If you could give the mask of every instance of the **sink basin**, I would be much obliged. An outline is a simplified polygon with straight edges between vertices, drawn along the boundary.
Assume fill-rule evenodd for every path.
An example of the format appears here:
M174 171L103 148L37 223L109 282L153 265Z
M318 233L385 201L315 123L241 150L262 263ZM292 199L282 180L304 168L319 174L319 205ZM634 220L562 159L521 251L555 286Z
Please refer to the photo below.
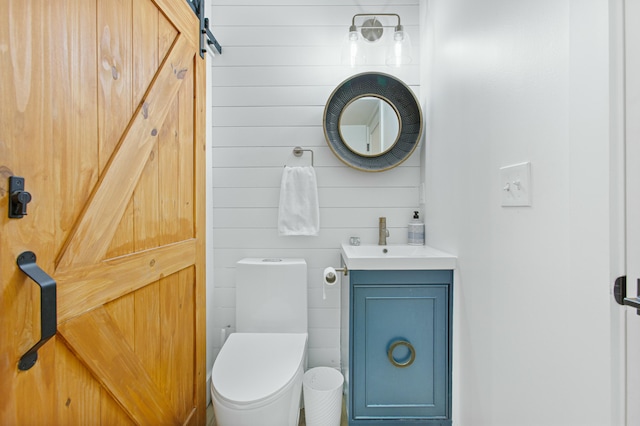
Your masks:
M432 270L443 269L447 270L454 269L456 264L456 257L428 246L396 245L388 245L384 246L376 245L366 245L354 246L342 243L342 256L348 269L355 270Z

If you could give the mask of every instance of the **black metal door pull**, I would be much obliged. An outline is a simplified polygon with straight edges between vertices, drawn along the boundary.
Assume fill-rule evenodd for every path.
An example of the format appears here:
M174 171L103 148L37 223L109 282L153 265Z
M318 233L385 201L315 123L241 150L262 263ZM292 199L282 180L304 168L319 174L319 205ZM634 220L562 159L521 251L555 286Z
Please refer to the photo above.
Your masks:
M637 314L640 315L640 297L632 298L626 298L627 290L627 283L626 276L621 276L616 279L614 285L614 297L617 303L621 305L631 306L637 309ZM637 280L638 291L638 295L640 295L640 279Z
M57 309L56 282L36 264L36 254L30 251L25 251L18 256L17 260L17 264L20 269L40 287L41 303L40 301L41 321L41 337L39 341L21 357L18 366L20 370L29 370L36 362L38 357L37 350L52 337L57 333Z

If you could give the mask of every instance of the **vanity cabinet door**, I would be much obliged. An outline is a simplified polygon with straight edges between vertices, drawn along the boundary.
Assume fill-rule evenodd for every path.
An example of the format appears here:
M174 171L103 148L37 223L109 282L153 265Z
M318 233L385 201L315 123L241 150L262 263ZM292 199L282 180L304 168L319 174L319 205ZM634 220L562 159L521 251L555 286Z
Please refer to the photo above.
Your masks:
M367 420L375 421L401 419L412 419L421 424L450 424L450 311L451 271L354 271L352 278L352 345L351 418L353 424L367 424Z

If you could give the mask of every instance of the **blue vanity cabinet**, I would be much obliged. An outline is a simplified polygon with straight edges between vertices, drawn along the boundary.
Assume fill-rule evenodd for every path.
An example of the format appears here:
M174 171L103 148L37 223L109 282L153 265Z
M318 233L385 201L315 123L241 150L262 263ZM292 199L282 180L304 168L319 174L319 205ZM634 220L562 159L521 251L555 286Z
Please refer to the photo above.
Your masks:
M451 334L453 272L449 270L366 270L349 271L350 278L349 301L349 366L348 413L350 425L412 424L419 425L451 425Z

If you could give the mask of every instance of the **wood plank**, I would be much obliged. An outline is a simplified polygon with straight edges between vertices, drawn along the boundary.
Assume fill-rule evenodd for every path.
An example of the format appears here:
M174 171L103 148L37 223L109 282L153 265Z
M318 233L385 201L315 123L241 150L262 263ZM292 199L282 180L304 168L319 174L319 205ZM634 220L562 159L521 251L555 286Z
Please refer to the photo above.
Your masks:
M159 365L163 373L159 387L166 395L180 418L185 418L191 410L194 404L194 385L193 381L194 373L195 345L195 318L194 314L195 308L193 268L188 268L160 281L160 295L161 331L159 339L162 343L159 353Z
M158 69L159 59L158 51L159 23L159 17L160 13L151 0L135 0L133 4L132 12L134 25L133 24L132 53L133 79L132 85L133 89L132 98L135 106L139 105L142 99Z
M97 265L81 267L56 274L58 297L58 321L62 322L116 299L127 293L141 288L150 283L190 266L194 263L196 254L196 240L188 240L179 243L104 261Z
M207 229L206 216L207 204L206 168L207 162L205 156L212 155L206 148L206 106L206 96L208 84L206 78L206 59L200 62L196 56L194 91L195 102L194 107L195 120L194 125L194 186L195 184L193 207L195 221L196 257L194 277L195 281L195 327L194 331L195 345L195 358L193 379L195 396L194 398L195 412L190 418L190 424L197 425L205 424L206 417L207 381L206 375L207 371L206 357L207 353L206 336L207 321L206 320L207 301L206 276L206 239Z
M127 125L133 109L131 91L133 77L130 48L132 37L131 30L132 26L131 5L131 0L99 0L97 4L98 58L98 74L99 84L98 88L99 136L99 172L103 172Z
M136 113L130 126L91 198L90 202L83 214L60 258L58 265L59 270L68 269L72 264L84 265L98 262L103 258L146 163L146 159L152 150L160 127L179 88L182 84L184 74L190 65L193 52L188 50L187 40L179 37L146 97L144 104Z
M135 313L134 317L135 333L135 350L136 354L140 359L146 370L155 383L160 384L164 374L158 358L163 342L159 337L161 333L160 288L160 282L156 281L140 289L135 292Z
M162 172L159 177L159 200L160 230L160 244L168 244L179 240L178 235L178 201L177 199L180 176L178 168L181 141L179 139L179 119L178 110L179 106L178 97L172 100L168 113L158 136L159 148L159 168Z
M177 232L178 238L185 239L194 237L195 220L194 216L195 212L194 207L195 188L194 151L199 148L194 140L196 132L194 118L194 92L195 70L201 60L200 56L194 56L193 61L192 72L188 72L185 77L185 81L178 95L178 135L180 143L178 160L177 199L176 219L178 227Z
M99 88L98 95L99 173L103 173L113 152L116 148L123 132L127 126L135 105L132 94L134 75L131 46L132 42L132 0L121 0L111 1L99 0L97 11L98 42L97 46ZM129 253L133 245L133 206L129 202L122 208L124 212L117 228L110 239L108 249L105 253L109 258ZM91 191L86 191L85 196L89 195Z
M135 1L134 10L134 22L139 23L134 29L134 38L133 45L135 73L134 88L134 98L139 103L149 87L150 83L158 69L158 65L166 53L159 55L159 31L160 19L164 17L150 0ZM140 251L159 246L158 237L160 220L159 216L158 185L159 170L158 165L158 141L155 140L140 179L137 184L133 198L134 237L135 251Z
M158 145L156 141L153 145L146 164L135 191L133 203L134 207L134 231L135 251L141 251L157 247L161 245L159 236L161 223L159 207L159 175L160 173L158 161Z
M81 362L87 366L94 376L114 397L133 420L140 424L160 425L165 424L180 424L176 414L159 388L148 375L139 359L126 342L117 326L104 308L98 308L84 315L60 324L58 333Z
M57 389L56 393L57 419L56 424L65 425L85 425L92 424L101 416L101 388L85 367L68 349L61 339L56 339L55 345L56 349L56 360L55 364Z
M50 21L59 31L59 42L53 43L48 51L52 68L53 88L53 97L58 108L66 113L57 114L53 124L53 140L57 142L54 154L54 173L57 194L64 194L64 197L56 197L54 210L56 211L56 247L60 247L68 236L98 178L99 172L98 157L98 79L97 75L98 61L96 52L97 36L95 21L86 18L96 16L96 0L66 0L50 8L51 17Z

